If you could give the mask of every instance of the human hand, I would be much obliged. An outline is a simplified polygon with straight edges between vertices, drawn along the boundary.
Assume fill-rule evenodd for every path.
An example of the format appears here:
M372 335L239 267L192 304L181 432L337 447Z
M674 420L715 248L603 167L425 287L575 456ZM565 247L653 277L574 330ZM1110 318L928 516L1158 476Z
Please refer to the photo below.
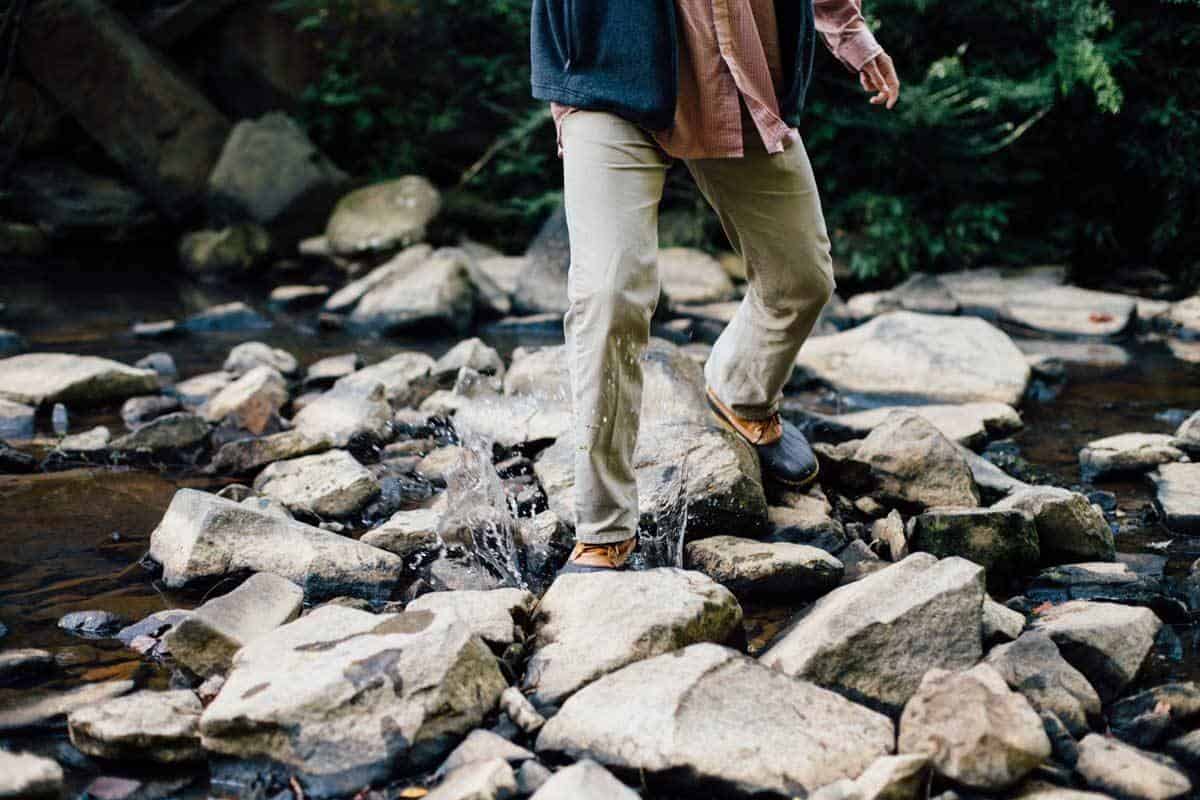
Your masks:
M886 104L887 109L892 109L898 100L900 91L900 82L897 76L892 59L886 52L881 52L865 65L859 73L860 83L866 91L875 93L870 99L871 104Z

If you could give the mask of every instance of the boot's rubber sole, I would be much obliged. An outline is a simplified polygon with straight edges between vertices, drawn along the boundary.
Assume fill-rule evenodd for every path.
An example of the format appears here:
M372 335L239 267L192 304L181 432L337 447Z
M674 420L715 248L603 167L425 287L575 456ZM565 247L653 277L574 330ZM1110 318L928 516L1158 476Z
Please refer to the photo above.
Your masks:
M813 472L809 475L797 481L790 480L764 470L763 476L776 483L783 485L790 489L805 489L814 483L820 474L819 462ZM722 427L741 438L753 447L758 447L751 442L730 422L721 408L714 400L710 393L706 390L706 399L710 408Z

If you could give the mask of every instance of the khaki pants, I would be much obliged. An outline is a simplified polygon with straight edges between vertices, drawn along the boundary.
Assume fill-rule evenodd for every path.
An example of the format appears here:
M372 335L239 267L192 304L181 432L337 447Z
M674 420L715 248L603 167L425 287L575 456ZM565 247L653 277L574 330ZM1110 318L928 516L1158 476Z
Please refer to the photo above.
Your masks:
M642 375L639 357L650 333L650 320L660 293L656 264L658 208L670 160L642 128L609 112L576 110L562 120L564 199L571 253L565 326L573 396L575 449L576 533L578 541L601 544L625 540L636 532L638 505L633 459L641 405ZM685 164L718 217L733 248L743 257L750 286L737 312L716 343L705 368L706 381L720 399L748 419L773 415L798 351L835 288L829 242L811 167L803 143L794 138L781 153L768 154L743 109L745 155L741 158L685 159Z

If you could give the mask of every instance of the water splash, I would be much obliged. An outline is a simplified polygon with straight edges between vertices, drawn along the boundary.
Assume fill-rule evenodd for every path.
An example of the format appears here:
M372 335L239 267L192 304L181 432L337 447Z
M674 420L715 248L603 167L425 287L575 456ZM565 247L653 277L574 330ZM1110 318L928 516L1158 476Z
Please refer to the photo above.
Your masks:
M685 453L683 461L676 467L669 468L666 477L669 482L665 489L655 510L652 530L639 531L640 541L631 565L635 569L648 569L658 567L682 567L689 512L689 497L687 492L688 470L688 457Z

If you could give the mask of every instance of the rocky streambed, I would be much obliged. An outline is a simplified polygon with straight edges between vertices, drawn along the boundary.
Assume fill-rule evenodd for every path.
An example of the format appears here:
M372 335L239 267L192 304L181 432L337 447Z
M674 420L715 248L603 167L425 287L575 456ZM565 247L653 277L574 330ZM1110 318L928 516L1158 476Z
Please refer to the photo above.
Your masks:
M0 624L0 796L183 797L677 798L709 796L1151 798L1186 797L1200 776L1200 689L1194 678L1200 518L1200 370L1192 360L1185 308L1071 287L1053 270L926 277L830 307L798 362L785 413L820 443L821 485L801 494L764 485L753 451L714 422L704 404L701 362L738 292L737 267L688 250L664 251L665 306L645 355L646 395L637 464L644 530L635 572L551 579L571 544L570 412L553 277L537 281L538 249L521 260L417 243L355 276L294 285L146 283L114 267L67 286L45 271L21 273L4 301L15 353L0 363Z

